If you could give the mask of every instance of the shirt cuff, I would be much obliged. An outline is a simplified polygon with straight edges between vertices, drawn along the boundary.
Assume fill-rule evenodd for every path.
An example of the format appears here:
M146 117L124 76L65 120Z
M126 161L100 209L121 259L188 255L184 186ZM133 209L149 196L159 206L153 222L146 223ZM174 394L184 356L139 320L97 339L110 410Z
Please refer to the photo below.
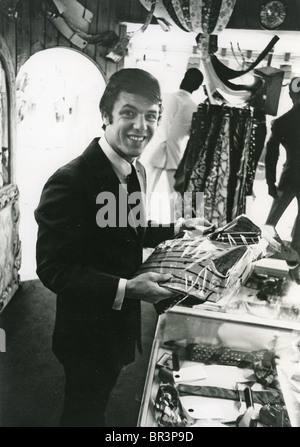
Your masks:
M125 291L127 282L127 280L123 278L120 278L116 295L114 303L112 309L115 310L121 310L125 295Z
M299 262L295 261L286 261L287 263L287 267L288 265L289 270L293 270L295 269L299 266Z

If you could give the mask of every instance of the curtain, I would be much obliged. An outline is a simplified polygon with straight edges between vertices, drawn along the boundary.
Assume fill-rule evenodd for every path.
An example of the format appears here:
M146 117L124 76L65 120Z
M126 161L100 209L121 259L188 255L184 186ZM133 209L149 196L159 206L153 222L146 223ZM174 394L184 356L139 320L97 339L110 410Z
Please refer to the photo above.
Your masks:
M175 175L175 190L183 194L187 192L193 193L204 192L204 217L221 227L246 211L246 196L252 194L253 186L257 164L263 149L266 135L266 128L265 115L261 112L256 112L249 108L240 108L223 105L212 105L206 102L199 105L197 110L193 116L190 137L184 154ZM193 217L198 214L195 206L197 202L193 199Z

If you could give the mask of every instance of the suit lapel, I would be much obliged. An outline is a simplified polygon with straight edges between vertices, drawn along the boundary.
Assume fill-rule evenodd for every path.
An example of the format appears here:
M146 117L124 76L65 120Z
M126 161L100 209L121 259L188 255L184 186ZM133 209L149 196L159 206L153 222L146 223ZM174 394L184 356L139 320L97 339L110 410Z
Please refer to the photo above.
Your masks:
M95 138L83 153L83 156L89 168L97 179L97 189L98 187L97 195L102 192L107 191L111 192L117 199L117 219L119 219L119 200L121 183L110 162L99 145L99 139ZM127 229L135 234L139 238L143 238L145 231L139 233L136 228L129 225L128 224ZM138 168L145 186L145 175L143 166L138 162ZM129 209L128 208L127 214L128 216Z

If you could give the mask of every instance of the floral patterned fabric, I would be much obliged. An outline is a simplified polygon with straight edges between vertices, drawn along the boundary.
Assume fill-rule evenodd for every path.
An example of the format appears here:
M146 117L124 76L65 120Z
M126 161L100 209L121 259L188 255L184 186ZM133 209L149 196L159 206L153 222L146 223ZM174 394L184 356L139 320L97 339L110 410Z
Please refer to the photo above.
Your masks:
M213 0L211 3L209 18L209 22L208 33L211 34L215 34L214 31L218 22L219 18L219 14L221 13L222 0Z
M190 192L195 191L204 191L206 177L208 169L211 163L216 145L222 118L222 109L213 107L208 108L208 104L203 107L200 107L198 116L199 126L202 131L201 141L199 138L198 143L200 149L197 160L191 174L188 186L186 190ZM203 116L206 112L206 118L211 118L204 121ZM209 130L206 134L205 129L208 128Z
M155 16L165 18L165 11L175 24L184 31L209 34L218 34L226 27L233 11L236 1L237 0L157 0L156 11ZM140 0L140 1L146 9L150 10L153 0Z
M183 27L184 28L190 30L188 31L193 31L189 14L189 0L172 0L172 2L173 8L178 19Z
M19 279L18 270L20 269L21 261L21 245L18 234L19 218L19 210L17 201L18 195L17 187L11 186L4 190L0 191L0 232L1 236L0 253L0 313L18 288L19 284Z
M211 168L205 183L204 212L205 217L212 223L217 223L219 227L227 224L226 215L227 190L229 173L229 131L230 121L229 114L227 111L223 118L222 125L216 147L215 149Z
M209 34L209 19L212 1L213 0L202 0L202 23L203 33L205 34Z
M202 22L202 0L190 0L190 16L192 27L193 27L193 31L199 33L203 33Z
M224 30L226 27L233 12L236 1L237 0L222 0L222 4L220 8L217 21L215 26L213 30L212 29L212 34L217 34Z
M184 27L178 17L175 10L174 9L172 0L163 0L163 2L164 6L171 18L178 27L180 28L184 31L188 32L190 31L189 29Z

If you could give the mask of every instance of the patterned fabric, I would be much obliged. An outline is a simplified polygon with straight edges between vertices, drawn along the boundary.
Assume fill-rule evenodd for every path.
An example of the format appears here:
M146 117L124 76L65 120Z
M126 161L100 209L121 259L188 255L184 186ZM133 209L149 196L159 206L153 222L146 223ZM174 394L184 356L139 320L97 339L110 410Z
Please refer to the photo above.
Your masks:
M160 244L138 270L137 274L148 273L146 272L168 273L172 274L172 279L167 283L164 286L190 297L196 298L199 305L208 299L215 302L222 296L233 293L240 284L240 279L245 277L245 272L251 268L252 254L248 246L239 246L231 247L227 244L211 241L205 237L190 239L178 239L166 241Z
M202 25L203 33L205 34L209 34L209 19L212 1L213 0L202 0Z
M216 148L214 152L214 156L212 166L206 180L205 189L205 195L204 216L212 223L216 223L221 226L227 223L226 216L226 209L227 189L229 173L229 129L230 123L229 114L227 111L224 116Z
M184 384L179 384L177 388L180 395L195 395L208 397L215 398L220 398L232 400L236 401L245 400L245 397L236 390L226 388L207 386L199 386ZM264 405L271 404L275 404L279 403L284 404L283 396L281 391L273 389L267 389L269 390L256 391L252 391L253 402L259 404Z
M215 28L219 18L220 10L222 4L222 0L213 0L211 3L210 13L209 15L208 22L209 24L208 29L208 33L211 34L212 34Z
M222 117L222 109L214 106L203 105L199 107L196 117L192 125L197 126L193 134L191 132L189 149L193 154L197 154L197 148L199 148L198 157L190 176L189 183L187 184L186 191L193 192L191 191L203 192L205 187L205 180L207 176L207 173L210 167L220 128ZM197 131L197 127L199 128L199 132Z
M189 0L172 0L173 7L178 19L184 28L190 30L188 31L193 31L192 28L189 12Z
M204 103L198 106L197 112L193 115L191 134L184 155L175 174L175 190L181 193L188 192L205 192L205 217L212 222L221 226L232 220L237 216L245 213L246 195L251 195L257 164L263 148L265 136L265 124L264 117L254 118L250 108L237 108L225 106L211 105ZM193 212L195 217L197 211L194 207Z
M229 223L223 227L216 229L213 233L209 235L210 240L229 243L231 245L244 245L255 244L259 243L261 236L261 229L256 225L248 218L244 215L240 215Z
M20 269L21 261L21 243L18 236L19 217L20 218L18 203L18 191L17 187L11 185L5 190L0 191L0 233L1 237L0 260L0 313L19 287L19 277L18 270Z
M245 131L245 118L250 111L247 109L242 109L234 108L233 107L231 117L230 147L230 173L228 183L227 211L227 222L233 221L232 212L234 197L238 179L236 175L239 169L241 157L244 147L244 142L242 137Z
M182 194L189 189L189 184L192 171L197 161L202 158L198 155L203 148L205 139L208 114L207 111L207 104L203 103L198 106L197 112L193 115L190 134L190 139L188 140L187 147L185 151L181 161L175 174L175 190ZM199 188L198 191L202 191Z
M190 18L193 29L193 31L199 33L203 33L202 22L202 0L190 0Z
M158 426L161 427L186 427L188 424L189 426L187 418L184 413L180 402L179 395L175 387L169 384L160 384L155 400L154 405L154 416Z
M246 187L247 165L249 162L249 150L250 146L251 136L253 129L251 125L252 120L250 116L246 118L245 135L244 144L244 148L241 159L240 167L237 173L237 185L233 201L232 218L236 217L240 214L244 214L246 207Z
M215 27L212 31L212 34L217 34L224 30L225 29L233 12L236 1L237 0L223 0L220 9L217 22L216 23Z
M165 8L173 21L174 21L175 24L184 31L189 32L189 29L184 27L178 17L175 10L174 9L172 0L163 0L163 5L164 3Z
M255 175L258 162L261 156L263 150L267 132L265 116L262 112L254 112L253 117L252 131L249 152L249 162L247 165L246 184L246 188L245 195L252 195L253 184L255 179Z
M233 11L236 1L237 0L157 0L157 4L155 12L155 16L167 19L165 12L179 28L185 31L190 32L210 34L218 34L226 27ZM154 0L139 0L146 9L150 10Z

